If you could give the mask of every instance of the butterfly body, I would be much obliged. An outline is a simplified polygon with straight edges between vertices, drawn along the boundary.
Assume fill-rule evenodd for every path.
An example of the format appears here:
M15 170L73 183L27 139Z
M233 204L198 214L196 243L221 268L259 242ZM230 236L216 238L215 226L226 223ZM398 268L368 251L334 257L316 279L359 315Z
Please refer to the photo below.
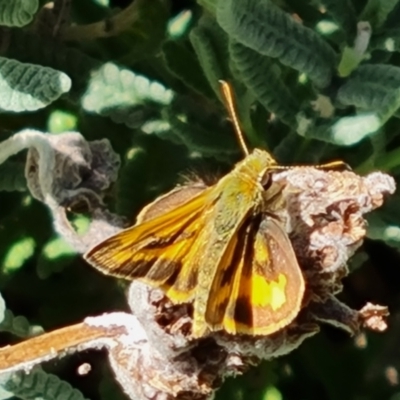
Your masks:
M271 182L271 167L277 164L267 151L255 149L228 174L213 186L182 187L167 194L145 208L139 216L136 225L121 232L94 247L85 256L87 260L102 272L129 279L138 279L152 286L161 288L173 303L193 302L193 318L192 337L201 337L212 331L223 330L232 334L268 335L289 324L299 312L304 291L304 280L290 241L280 221L274 213L282 207L281 187ZM266 190L264 186L266 180L270 185Z

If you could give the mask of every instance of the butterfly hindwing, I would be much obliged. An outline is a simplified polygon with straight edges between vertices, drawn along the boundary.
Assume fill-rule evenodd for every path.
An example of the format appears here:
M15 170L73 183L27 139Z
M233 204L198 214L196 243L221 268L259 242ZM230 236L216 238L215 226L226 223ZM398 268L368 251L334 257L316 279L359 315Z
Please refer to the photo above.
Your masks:
M248 240L248 236L246 227L241 227L236 234L232 236L226 248L223 256L219 261L217 272L214 278L207 302L206 311L203 317L205 323L213 330L218 330L223 328L223 321L228 303L234 289L233 284L235 275L240 275L241 271L236 269L242 267L243 253ZM201 319L195 315L194 320L195 324L194 331L196 331L196 323Z
M290 241L282 225L275 217L267 215L260 215L256 218L251 220L241 228L231 257L226 258L226 264L219 267L220 274L216 278L209 298L206 316L206 320L211 327L215 326L232 334L268 335L277 331L291 322L299 312L304 291L304 280Z

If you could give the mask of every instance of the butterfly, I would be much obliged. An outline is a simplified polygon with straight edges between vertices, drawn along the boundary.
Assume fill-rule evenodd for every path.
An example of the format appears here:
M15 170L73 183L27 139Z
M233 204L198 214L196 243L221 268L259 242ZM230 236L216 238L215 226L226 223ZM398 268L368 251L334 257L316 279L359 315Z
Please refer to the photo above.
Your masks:
M200 184L178 187L149 205L139 214L136 224L99 243L85 254L85 259L103 273L131 280L137 279L153 287L162 289L173 304L193 303L192 338L200 338L214 331L224 331L230 334L269 335L285 327L293 321L300 311L305 288L305 282L289 237L278 215L285 205L282 193L283 187L272 179L274 171L286 168L279 166L270 153L261 149L247 150L234 109L233 98L230 87L226 82L221 82L228 111L246 156L231 172L210 187Z

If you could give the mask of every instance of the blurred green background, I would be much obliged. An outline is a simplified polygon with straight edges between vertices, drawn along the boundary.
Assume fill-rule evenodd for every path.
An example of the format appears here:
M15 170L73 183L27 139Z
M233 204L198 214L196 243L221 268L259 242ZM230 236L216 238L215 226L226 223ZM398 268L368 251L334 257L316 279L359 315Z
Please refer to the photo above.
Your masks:
M316 163L342 158L360 174L382 169L398 179L400 172L400 0L202 0L194 1L134 0L12 1L0 0L0 88L0 140L5 140L24 127L54 134L76 129L88 140L107 138L121 157L122 165L118 181L104 196L110 209L132 220L145 204L177 185L188 171L213 176L227 173L242 155L220 98L218 79L231 81L237 96L238 112L249 146L269 149L282 164ZM226 380L215 399L283 400L399 400L400 334L399 302L400 284L400 198L396 193L379 210L368 216L368 238L351 261L340 298L352 308L359 309L368 301L390 306L389 330L380 334L362 333L354 338L328 326L288 356L260 364L242 376ZM15 155L0 166L0 321L0 345L15 343L42 330L49 331L107 311L127 310L123 283L98 273L55 233L48 208L30 196L24 177L25 152ZM68 382L88 399L126 399L114 379L103 352L82 352L43 367ZM54 94L47 67L53 68L57 77L65 73L71 82ZM80 376L76 369L86 361L93 367L89 374ZM77 213L73 222L83 229L87 221Z

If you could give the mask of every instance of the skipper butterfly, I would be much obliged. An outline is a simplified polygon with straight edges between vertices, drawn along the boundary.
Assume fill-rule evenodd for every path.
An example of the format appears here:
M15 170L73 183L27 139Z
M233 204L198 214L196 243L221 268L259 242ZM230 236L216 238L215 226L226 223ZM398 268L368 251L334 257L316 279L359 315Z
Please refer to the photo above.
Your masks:
M103 273L132 280L137 279L154 287L161 288L174 304L193 302L193 314L192 337L199 338L212 331L223 330L230 334L269 335L288 325L299 314L305 288L304 279L291 243L282 222L277 215L285 206L282 194L283 187L271 179L275 170L290 168L279 166L267 151L258 149L249 154L243 138L235 112L231 90L227 82L222 82L222 88L228 110L246 157L234 167L232 171L210 187L200 184L178 188L156 200L139 214L136 225L120 232L97 245L85 255L86 260ZM338 162L326 165L333 168L344 163Z

